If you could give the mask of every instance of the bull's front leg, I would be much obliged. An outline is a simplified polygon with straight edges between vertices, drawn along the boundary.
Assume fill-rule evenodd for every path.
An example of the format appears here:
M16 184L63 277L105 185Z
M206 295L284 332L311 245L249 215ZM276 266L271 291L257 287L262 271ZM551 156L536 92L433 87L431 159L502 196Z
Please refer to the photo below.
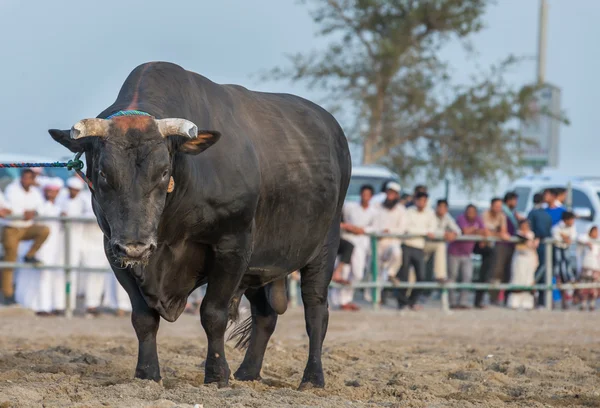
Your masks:
M230 370L226 360L224 346L225 340L224 336L227 326L229 305L235 295L243 275L247 269L251 253L250 234L230 236L221 239L214 249L214 266L208 274L208 281L206 293L202 303L200 312L202 325L207 335L208 347L205 369L205 383L218 383L219 387L226 386L229 380Z
M151 380L159 382L161 378L157 350L156 337L159 326L160 318L159 313L149 307L143 298L131 271L129 268L123 269L113 266L114 272L119 282L127 292L131 301L132 307L131 321L138 339L138 359L135 372L135 378Z

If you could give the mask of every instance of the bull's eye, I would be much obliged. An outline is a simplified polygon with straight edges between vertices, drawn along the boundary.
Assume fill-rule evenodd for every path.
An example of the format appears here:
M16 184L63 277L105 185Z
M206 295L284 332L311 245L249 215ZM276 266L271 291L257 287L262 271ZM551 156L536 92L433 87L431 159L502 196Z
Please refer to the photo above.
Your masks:
M106 174L101 170L99 170L99 175L102 179L106 180Z
M169 173L169 169L165 169L162 174L162 177L163 179L167 177Z

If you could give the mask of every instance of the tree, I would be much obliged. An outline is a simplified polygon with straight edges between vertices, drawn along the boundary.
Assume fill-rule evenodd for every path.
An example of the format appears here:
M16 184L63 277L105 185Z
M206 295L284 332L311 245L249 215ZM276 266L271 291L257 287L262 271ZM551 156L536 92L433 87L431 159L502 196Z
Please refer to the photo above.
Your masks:
M432 180L450 177L468 188L496 178L499 172L513 176L520 163L522 149L534 143L522 137L518 129L519 121L531 117L526 103L536 89L532 87L515 88L506 82L505 73L521 60L510 56L488 70L472 77L469 85L454 83L448 63L441 59L440 51L452 41L461 41L468 47L470 38L484 28L483 15L494 0L301 0L311 5L311 17L319 25L318 35L333 39L324 51L289 56L290 66L272 69L265 75L265 79L305 81L309 88L324 90L327 95L327 107L338 116L350 140L363 145L363 164L382 163L394 169L403 176L409 177L425 169Z

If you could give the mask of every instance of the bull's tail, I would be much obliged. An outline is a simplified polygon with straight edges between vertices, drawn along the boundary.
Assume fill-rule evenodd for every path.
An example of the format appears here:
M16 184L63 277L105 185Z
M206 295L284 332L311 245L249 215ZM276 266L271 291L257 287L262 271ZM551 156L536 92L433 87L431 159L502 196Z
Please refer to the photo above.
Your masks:
M249 344L252 328L252 315L249 316L239 324L239 304L241 299L241 295L232 300L229 310L229 318L230 322L228 330L235 325L228 337L226 341L236 340L235 348L240 349L246 349ZM286 288L287 282L287 278L284 278L270 283L259 290L265 290L265 296L266 300L275 313L281 315L286 311L288 301Z

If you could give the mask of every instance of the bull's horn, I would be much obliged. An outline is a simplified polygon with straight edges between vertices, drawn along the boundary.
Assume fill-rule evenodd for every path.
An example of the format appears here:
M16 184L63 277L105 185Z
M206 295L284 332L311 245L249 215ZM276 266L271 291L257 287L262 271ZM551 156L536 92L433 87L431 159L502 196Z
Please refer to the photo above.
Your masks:
M105 136L108 134L109 122L111 121L104 119L94 118L92 119L85 119L78 122L74 125L71 129L70 135L71 139L79 139L84 137L97 136Z
M167 118L165 119L160 119L156 121L159 131L163 137L174 136L182 136L190 138L196 138L198 135L198 129L196 125L190 121L184 119L176 118Z

